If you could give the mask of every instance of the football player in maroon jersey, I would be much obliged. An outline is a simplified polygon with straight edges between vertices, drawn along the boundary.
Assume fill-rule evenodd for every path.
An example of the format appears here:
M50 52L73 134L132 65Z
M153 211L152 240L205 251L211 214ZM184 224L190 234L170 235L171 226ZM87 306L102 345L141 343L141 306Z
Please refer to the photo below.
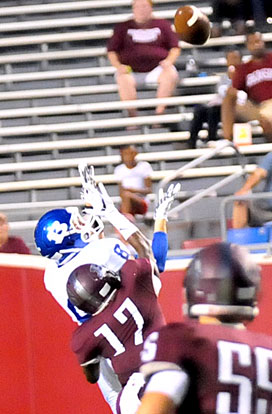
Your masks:
M245 249L240 246L224 243L218 243L203 249L196 254L189 267L184 282L189 317L195 320L166 325L149 336L145 342L141 356L142 362L141 371L145 376L147 383L144 396L137 414L167 414L182 413L205 414L254 414L258 413L267 414L272 413L272 336L247 331L243 322L253 319L258 312L256 305L260 278L259 268Z
M152 246L154 257L151 248L146 249L146 256L135 260L128 260L119 271L115 272L105 266L86 262L74 270L68 279L67 290L70 302L79 309L92 315L92 319L83 324L75 331L72 341L72 348L75 352L89 382L94 383L98 381L101 358L111 360L114 369L122 386L124 386L131 374L138 370L140 363L139 355L144 340L154 329L158 329L165 322L157 300L157 295L161 286L159 278L158 268L162 270L166 257L163 260L163 237L153 237ZM176 193L179 189L179 184L172 184L165 193L161 189L155 215L155 232L158 232L157 236L166 229L166 215ZM86 202L91 202L95 213L101 215L104 209L110 209L112 203L103 186L93 187L91 183L92 179L87 177L84 198ZM141 374L137 384L143 385ZM137 394L135 404L139 403Z

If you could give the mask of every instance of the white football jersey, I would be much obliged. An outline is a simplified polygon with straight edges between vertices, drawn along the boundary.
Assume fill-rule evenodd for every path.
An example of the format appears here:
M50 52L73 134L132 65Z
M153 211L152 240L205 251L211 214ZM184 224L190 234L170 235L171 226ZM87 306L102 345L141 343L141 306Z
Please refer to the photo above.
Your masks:
M61 259L58 261L51 260L45 271L44 278L45 288L52 294L54 298L59 304L71 317L75 322L80 323L84 321L83 317L88 315L74 307L70 302L69 304L66 288L67 281L72 271L76 268L84 264L91 263L108 267L111 271L118 271L129 258L130 257L130 253L127 247L119 239L113 238L104 238L102 239L94 240L78 251L63 255Z

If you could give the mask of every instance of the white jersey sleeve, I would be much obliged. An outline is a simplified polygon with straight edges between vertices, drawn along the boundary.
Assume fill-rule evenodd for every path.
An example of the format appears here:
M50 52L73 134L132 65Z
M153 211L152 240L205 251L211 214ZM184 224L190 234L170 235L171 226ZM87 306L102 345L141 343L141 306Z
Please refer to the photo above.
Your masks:
M66 289L67 280L74 269L84 264L91 263L108 267L111 271L118 271L129 258L130 257L130 253L126 246L119 240L114 238L104 238L106 239L95 240L77 252L69 255L61 261L57 262L51 261L46 269L44 276L44 281L46 289L51 293L54 298L59 304L70 316L76 323L81 323L87 315L73 306L72 304L68 302L68 297Z

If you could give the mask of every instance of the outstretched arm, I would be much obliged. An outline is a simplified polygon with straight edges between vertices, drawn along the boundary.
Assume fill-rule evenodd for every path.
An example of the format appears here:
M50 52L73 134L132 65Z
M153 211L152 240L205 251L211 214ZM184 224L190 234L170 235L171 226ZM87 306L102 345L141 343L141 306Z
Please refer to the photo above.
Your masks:
M94 169L84 164L79 166L79 170L82 183L82 190L81 195L87 206L92 209L93 214L104 218L110 222L115 227L125 240L129 242L136 251L139 257L152 259L153 255L151 245L149 241L140 230L116 209L113 202L102 183L97 184L94 178Z
M153 237L152 246L144 234L122 214L118 211L102 183L96 183L94 177L94 169L85 164L79 166L79 170L82 182L82 189L81 196L84 200L87 206L91 206L93 214L104 218L110 222L119 232L126 241L128 241L135 250L140 258L147 258L154 262L157 262L160 271L163 272L168 248L168 240L166 230L167 214L176 194L180 188L180 184L171 184L165 194L161 188L159 194L159 198L154 217L155 222L154 229L155 232ZM159 274L158 270L155 265L155 273ZM153 253L155 253L155 260Z
M167 221L167 215L169 210L176 195L180 189L180 185L179 183L175 185L171 184L165 193L162 188L159 190L158 197L158 203L155 211L154 220L154 230L152 244L152 248L153 252L159 271L162 272L164 271L168 248Z

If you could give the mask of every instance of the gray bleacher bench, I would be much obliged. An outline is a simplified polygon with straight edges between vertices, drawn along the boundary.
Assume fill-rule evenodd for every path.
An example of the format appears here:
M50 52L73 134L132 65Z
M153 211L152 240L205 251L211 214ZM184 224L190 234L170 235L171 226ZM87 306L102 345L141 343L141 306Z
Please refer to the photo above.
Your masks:
M0 29L2 33L16 32L27 31L32 31L46 29L46 30L67 27L74 27L111 24L112 25L130 19L132 15L132 12L128 13L124 13L118 14L112 13L107 15L85 16L81 16L68 18L52 19L46 19L26 21L13 22L1 23ZM154 11L153 15L158 18L173 19L176 11L176 7L175 9L168 10ZM212 12L212 7L201 7L201 9L206 15L210 15Z
M0 110L0 119L4 119L39 116L58 115L81 113L111 112L116 111L121 111L130 108L154 108L159 104L170 106L182 106L199 104L208 102L215 97L215 94L199 94L197 95L179 96L157 99L158 98L143 99L139 99L132 101L112 101L81 104L53 105L25 108L15 108L11 111L10 109L6 110ZM28 91L18 91L15 93L0 94L0 99L6 100L5 97L10 97L15 99L15 95L19 99L30 97L36 97L36 92L34 89L33 93L28 93ZM84 93L86 87L80 87L80 90L73 88L73 93ZM53 96L59 93L58 91L51 90ZM47 94L46 90L41 90L42 96ZM61 93L65 94L65 89L59 92Z
M4 144L0 145L0 154L4 155L4 154L27 153L60 150L67 150L76 148L78 149L104 147L118 147L122 145L131 143L132 144L140 145L149 142L149 143L172 142L181 142L185 140L189 137L188 132L184 131L185 132L169 132L149 134L117 136L118 137L102 137L89 139L71 140L66 140L35 142L30 142L14 144Z
M9 192L30 190L37 189L49 189L77 187L81 186L81 181L79 177L63 177L59 178L46 179L34 180L30 180L10 182L4 182L0 183L0 192ZM213 177L226 176L241 170L241 166L237 165L232 165L230 166L220 166L212 167L194 168L184 171L181 179L186 179L208 177ZM161 180L167 176L173 174L175 170L164 170L160 171L153 171L151 178L154 182ZM118 184L114 174L106 174L104 175L97 175L96 180L105 184ZM246 165L246 172L251 173L256 168L256 164Z
M0 17L5 16L10 16L36 14L41 14L56 13L64 11L66 12L70 11L81 10L85 11L89 9L99 9L108 8L112 9L123 6L132 6L132 0L86 0L84 1L79 1L59 2L43 4L37 4L0 7ZM179 3L184 0L155 0L154 5L155 6L162 4L175 3L175 2Z
M142 127L145 125L153 125L158 123L163 124L176 124L182 121L191 121L193 117L193 113L182 113L178 114L173 114L157 115L121 118L113 118L100 120L72 122L66 122L50 124L26 125L27 126L4 127L0 128L0 137L13 137L37 135L56 133L85 131L102 130L108 130L122 128L130 126L138 126ZM259 127L257 132L261 133L262 131L261 127Z
M66 42L95 39L109 37L111 33L108 31L99 31L95 32L89 31L73 33L65 33L50 35L29 36L6 38L0 39L0 46L4 47L8 47L31 44L41 44L42 52L31 52L7 54L2 54L0 57L0 63L5 64L46 61L59 60L102 57L106 57L107 51L106 47L87 47L79 49L48 51L47 43L51 43ZM197 48L203 48L205 49L236 44L236 45L245 43L245 35L234 36L215 38L209 39L203 46L197 46ZM263 37L266 43L272 41L272 33L264 33ZM181 49L189 49L196 48L189 44L184 42L180 42Z
M92 157L86 157L56 160L46 160L26 162L9 162L0 164L0 174L14 172L41 171L62 169L77 168L78 164L83 162L94 166L118 165L121 161L121 157L118 153L117 155L100 156ZM206 153L210 150L207 148L203 149L179 150L140 153L137 156L137 160L150 162L171 161L175 160L182 161L194 159ZM256 155L265 154L272 150L272 144L260 144L256 145L250 145L242 146L240 149L241 154L246 155ZM227 157L233 155L233 149L228 147L223 149L218 155L218 157Z
M115 82L114 84L93 85L77 86L72 87L52 88L32 89L13 91L4 92L0 92L0 101L18 100L27 99L58 97L84 95L104 94L116 92L117 94L118 88ZM219 76L215 75L216 76L211 76L195 78L188 78L180 81L178 86L203 86L214 85L219 81ZM190 103L190 97L183 97L186 103ZM129 105L129 103L124 103L119 106L125 105ZM171 103L171 99L167 98L163 99L169 99L169 103ZM152 85L150 87L152 90ZM153 88L155 88L154 84Z
M132 118L131 117L125 118L118 118L99 120L89 121L69 122L50 124L44 124L9 127L4 127L0 128L0 137L13 137L48 134L55 133L85 131L107 129L107 130L126 127L129 126L135 126L152 125L158 123L166 123L168 124L177 123L183 120L192 120L192 113L184 114L171 114L148 116L144 116Z

